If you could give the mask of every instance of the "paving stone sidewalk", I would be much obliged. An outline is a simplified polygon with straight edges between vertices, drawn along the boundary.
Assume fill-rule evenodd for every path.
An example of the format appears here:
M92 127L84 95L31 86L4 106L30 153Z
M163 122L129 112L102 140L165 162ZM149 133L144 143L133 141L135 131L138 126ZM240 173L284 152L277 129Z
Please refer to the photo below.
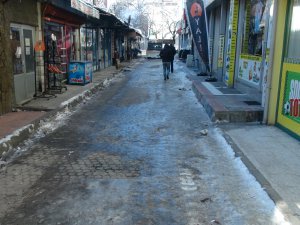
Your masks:
M108 85L109 81L122 72L129 70L144 59L140 58L139 59L135 59L129 62L122 62L120 69L117 70L114 66L109 67L97 72L93 72L93 78L92 82L85 85L66 85L67 89L61 92L52 92L51 94L39 95L25 104L17 108L15 112L8 113L0 116L0 162L5 160L12 154L12 150L29 137L36 131L45 120L49 120L49 118L53 117L58 113L65 110L67 108L74 107L85 99L91 96Z

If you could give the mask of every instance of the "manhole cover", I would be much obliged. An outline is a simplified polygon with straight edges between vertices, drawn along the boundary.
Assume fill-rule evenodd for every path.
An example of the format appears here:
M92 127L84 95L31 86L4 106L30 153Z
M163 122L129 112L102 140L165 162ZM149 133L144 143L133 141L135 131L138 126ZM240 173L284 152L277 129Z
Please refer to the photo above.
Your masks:
M248 105L260 105L262 104L257 101L242 101Z

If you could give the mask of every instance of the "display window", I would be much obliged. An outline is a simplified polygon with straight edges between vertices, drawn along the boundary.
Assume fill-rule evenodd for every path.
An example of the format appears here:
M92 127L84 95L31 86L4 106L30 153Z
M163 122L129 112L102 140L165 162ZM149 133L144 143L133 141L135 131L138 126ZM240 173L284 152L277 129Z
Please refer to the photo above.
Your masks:
M254 86L258 89L261 88L263 68L263 64L262 64L264 56L262 55L263 51L263 43L265 39L267 34L266 25L268 23L270 8L267 4L270 5L271 0L245 0L243 32L242 39L241 53L239 61L239 65L238 78Z
M13 64L13 74L20 74L24 72L24 70L22 60L22 55L21 36L21 29L19 28L11 27L10 33L11 39L11 44Z
M300 22L299 24L300 18L300 0L295 0L293 1L292 10L292 15L290 20L289 33L287 40L288 40L287 45L287 49L285 53L285 61L287 62L300 64L300 44L299 46L300 40Z
M83 28L80 29L81 49L81 59L85 61L88 61L93 63L93 70L97 70L98 66L98 56L97 51L98 47L97 38L97 30L95 29L83 27Z
M265 12L266 6L266 0L247 0L245 6L245 13L244 28L242 46L242 53L245 54L259 56L263 55L262 54L262 49L263 37L265 29L266 11Z
M92 29L85 28L81 28L81 32L80 34L81 40L81 44L82 52L81 50L82 56L82 60L88 61L92 61L93 59L93 34Z
M12 25L10 29L11 48L13 67L13 74L17 75L19 74L26 73L30 73L34 71L34 67L33 46L33 32L32 28L28 28L24 26L20 25Z

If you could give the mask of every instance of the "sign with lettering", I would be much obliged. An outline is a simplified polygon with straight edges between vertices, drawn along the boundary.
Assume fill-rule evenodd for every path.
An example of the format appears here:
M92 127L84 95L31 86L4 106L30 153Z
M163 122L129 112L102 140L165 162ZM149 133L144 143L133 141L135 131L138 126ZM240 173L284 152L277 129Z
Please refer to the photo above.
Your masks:
M186 13L188 20L189 25L191 30L194 43L203 62L206 65L207 71L210 71L209 62L209 52L207 32L206 11L205 12L204 2L201 0L187 0L186 3Z
M223 67L224 57L224 51L225 37L224 35L220 35L219 38L219 42L218 57L218 68L219 68Z
M87 15L94 17L98 19L100 18L99 11L91 5L86 3L88 2L87 1L81 0L71 0L71 7L76 9L82 12Z
M287 71L286 85L284 93L284 99L282 109L282 114L292 120L298 123L300 123L300 74L295 72L289 71Z

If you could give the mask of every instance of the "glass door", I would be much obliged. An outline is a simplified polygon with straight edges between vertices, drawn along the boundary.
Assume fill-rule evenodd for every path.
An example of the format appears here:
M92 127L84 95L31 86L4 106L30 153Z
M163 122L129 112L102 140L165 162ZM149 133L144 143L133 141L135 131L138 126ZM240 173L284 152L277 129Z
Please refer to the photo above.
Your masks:
M17 104L21 104L33 98L35 91L35 82L34 65L35 61L34 56L34 28L30 26L17 24L11 24L10 29L10 35L12 52L13 70L14 78L15 96Z
M33 43L33 31L28 29L23 29L24 46L25 54L24 53L25 61L25 69L26 73L30 73L34 72L34 60Z

